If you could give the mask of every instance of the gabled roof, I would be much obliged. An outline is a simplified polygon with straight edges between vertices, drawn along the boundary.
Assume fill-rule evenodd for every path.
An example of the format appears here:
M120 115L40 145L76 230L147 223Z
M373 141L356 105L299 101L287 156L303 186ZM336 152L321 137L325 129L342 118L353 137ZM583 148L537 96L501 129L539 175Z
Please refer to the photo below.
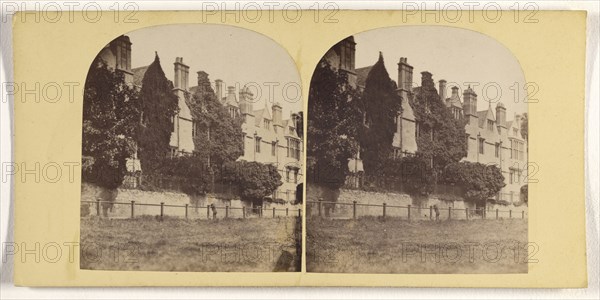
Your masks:
M228 93L226 97L224 97L224 102L223 100L224 105L235 106L233 107L238 107L238 104L237 99L235 95L235 93Z
M147 70L149 66L141 66L143 67L134 68L132 69L133 77L133 84L137 86L141 86L142 84L143 79Z
M262 123L264 119L271 120L272 120L272 118L270 114L269 110L265 105L265 108L258 110L254 110L254 113L256 126L260 126Z
M490 106L487 110L482 111L478 111L477 114L479 123L479 127L482 128L486 125L488 119L489 120L495 121L495 117L491 108Z
M445 99L446 103L447 106L450 107L454 106L462 109L462 104L459 96L457 95L453 95L449 98Z
M355 70L355 71L357 75L357 85L360 86L364 87L365 86L367 77L373 66L366 66L368 67L359 68Z

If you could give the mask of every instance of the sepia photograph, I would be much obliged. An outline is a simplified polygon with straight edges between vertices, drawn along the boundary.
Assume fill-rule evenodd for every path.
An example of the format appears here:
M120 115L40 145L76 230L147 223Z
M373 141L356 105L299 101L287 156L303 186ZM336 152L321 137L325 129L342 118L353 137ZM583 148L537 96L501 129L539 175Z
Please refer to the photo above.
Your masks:
M294 62L285 49L267 37L249 30L226 25L164 25L141 29L116 37L102 48L90 66L85 83L83 107L81 211L81 269L112 270L216 272L300 272L302 255L303 119L300 78Z
M527 256L536 251L528 241L528 175L532 168L528 161L528 97L536 86L528 86L519 62L509 50L496 40L474 31L442 26L405 26L375 29L349 36L331 47L315 68L310 85L307 120L306 256L307 272L328 273L447 273L528 273Z

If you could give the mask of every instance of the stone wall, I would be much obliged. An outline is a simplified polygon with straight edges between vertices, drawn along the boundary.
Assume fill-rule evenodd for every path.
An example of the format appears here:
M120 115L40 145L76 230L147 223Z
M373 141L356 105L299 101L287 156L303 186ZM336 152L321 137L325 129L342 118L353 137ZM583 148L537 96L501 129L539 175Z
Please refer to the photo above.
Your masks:
M457 199L457 196L445 197L441 195L431 195L427 197L414 197L407 194L376 192L369 192L361 190L343 189L336 191L309 183L307 187L307 214L311 216L318 215L318 204L309 201L318 201L321 197L324 202L331 201L339 203L333 204L322 203L321 208L321 213L330 217L347 219L353 217L353 201L357 202L356 211L357 217L366 216L383 216L383 203L386 203L386 216L408 218L408 206L411 205L411 219L420 219L425 220L430 218L430 206L436 205L440 212L440 219L447 219L450 213L452 219L465 219L467 207L469 211L469 218L482 218L483 211L475 212L476 207L474 203L461 200L450 201L445 199ZM486 209L487 218L495 218L496 209L499 209L498 218L509 218L512 210L512 218L521 218L523 210L526 218L528 212L527 205L509 205L487 204Z
M213 204L217 207L217 217L220 218L225 215L225 207L229 206L228 216L234 218L243 218L242 207L247 207L247 217L257 217L257 211L250 211L251 204L238 199L233 199L229 196L216 194L212 194L193 196L177 192L160 192L144 191L137 189L127 189L121 188L111 191L89 183L82 183L81 201L95 201L99 199L102 201L110 201L118 203L128 203L126 204L105 204L101 205L101 212L103 215L106 210L106 216L116 218L128 218L131 214L131 201L135 201L136 205L134 211L136 216L148 215L151 216L156 216L160 215L160 203L164 201L164 215L168 216L185 217L185 207L170 207L170 205L183 206L188 205L188 218L207 218L207 210L206 206ZM287 207L290 216L297 216L301 205L281 204L264 202L264 208L269 211L263 213L267 217L272 217L272 209L276 208L276 216L285 216L285 210ZM96 204L92 203L89 208L90 214L96 215ZM87 203L82 203L82 211L84 211ZM154 206L138 205L138 204L151 204Z

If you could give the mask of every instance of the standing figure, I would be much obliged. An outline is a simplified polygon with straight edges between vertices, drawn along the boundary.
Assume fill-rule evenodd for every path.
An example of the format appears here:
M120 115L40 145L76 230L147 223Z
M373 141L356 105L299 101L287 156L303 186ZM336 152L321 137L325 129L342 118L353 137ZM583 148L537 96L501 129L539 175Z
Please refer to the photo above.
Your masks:
M216 220L217 218L217 212L216 208L214 204L211 204L211 208L213 215L213 219Z
M436 217L436 221L439 221L439 217L440 213L439 208L438 209L437 205L435 205L433 206Z

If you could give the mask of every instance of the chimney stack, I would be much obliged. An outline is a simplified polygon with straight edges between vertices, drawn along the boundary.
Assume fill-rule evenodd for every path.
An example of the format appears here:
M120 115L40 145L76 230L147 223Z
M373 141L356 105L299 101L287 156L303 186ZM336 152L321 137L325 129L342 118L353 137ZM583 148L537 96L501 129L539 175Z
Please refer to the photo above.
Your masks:
M220 79L216 79L215 82L215 90L216 96L218 101L221 102L223 97L223 88L222 90L223 85L223 81Z
M431 73L427 71L422 71L424 72L421 72L422 77L421 80L421 87L426 88L434 88L435 90L435 85L432 78L432 74Z
M470 86L463 92L463 110L465 115L469 115L474 116L476 117L477 107L477 96Z
M454 86L450 89L452 89L452 98L457 97L458 97L458 92L459 88L456 86Z
M439 81L439 95L442 102L445 102L446 98L447 98L446 93L446 80L443 79Z
M503 103L501 102L499 102L496 106L496 120L497 126L506 127L506 109Z
M398 87L401 93L401 96L405 97L407 93L411 91L412 87L413 67L407 63L407 57L401 57L398 66Z
M183 63L183 58L181 57L176 57L176 61L174 63L174 88L179 89L186 91L188 90L189 84L189 67Z
M273 125L282 127L282 109L281 105L277 102L275 102L272 106L272 111Z

